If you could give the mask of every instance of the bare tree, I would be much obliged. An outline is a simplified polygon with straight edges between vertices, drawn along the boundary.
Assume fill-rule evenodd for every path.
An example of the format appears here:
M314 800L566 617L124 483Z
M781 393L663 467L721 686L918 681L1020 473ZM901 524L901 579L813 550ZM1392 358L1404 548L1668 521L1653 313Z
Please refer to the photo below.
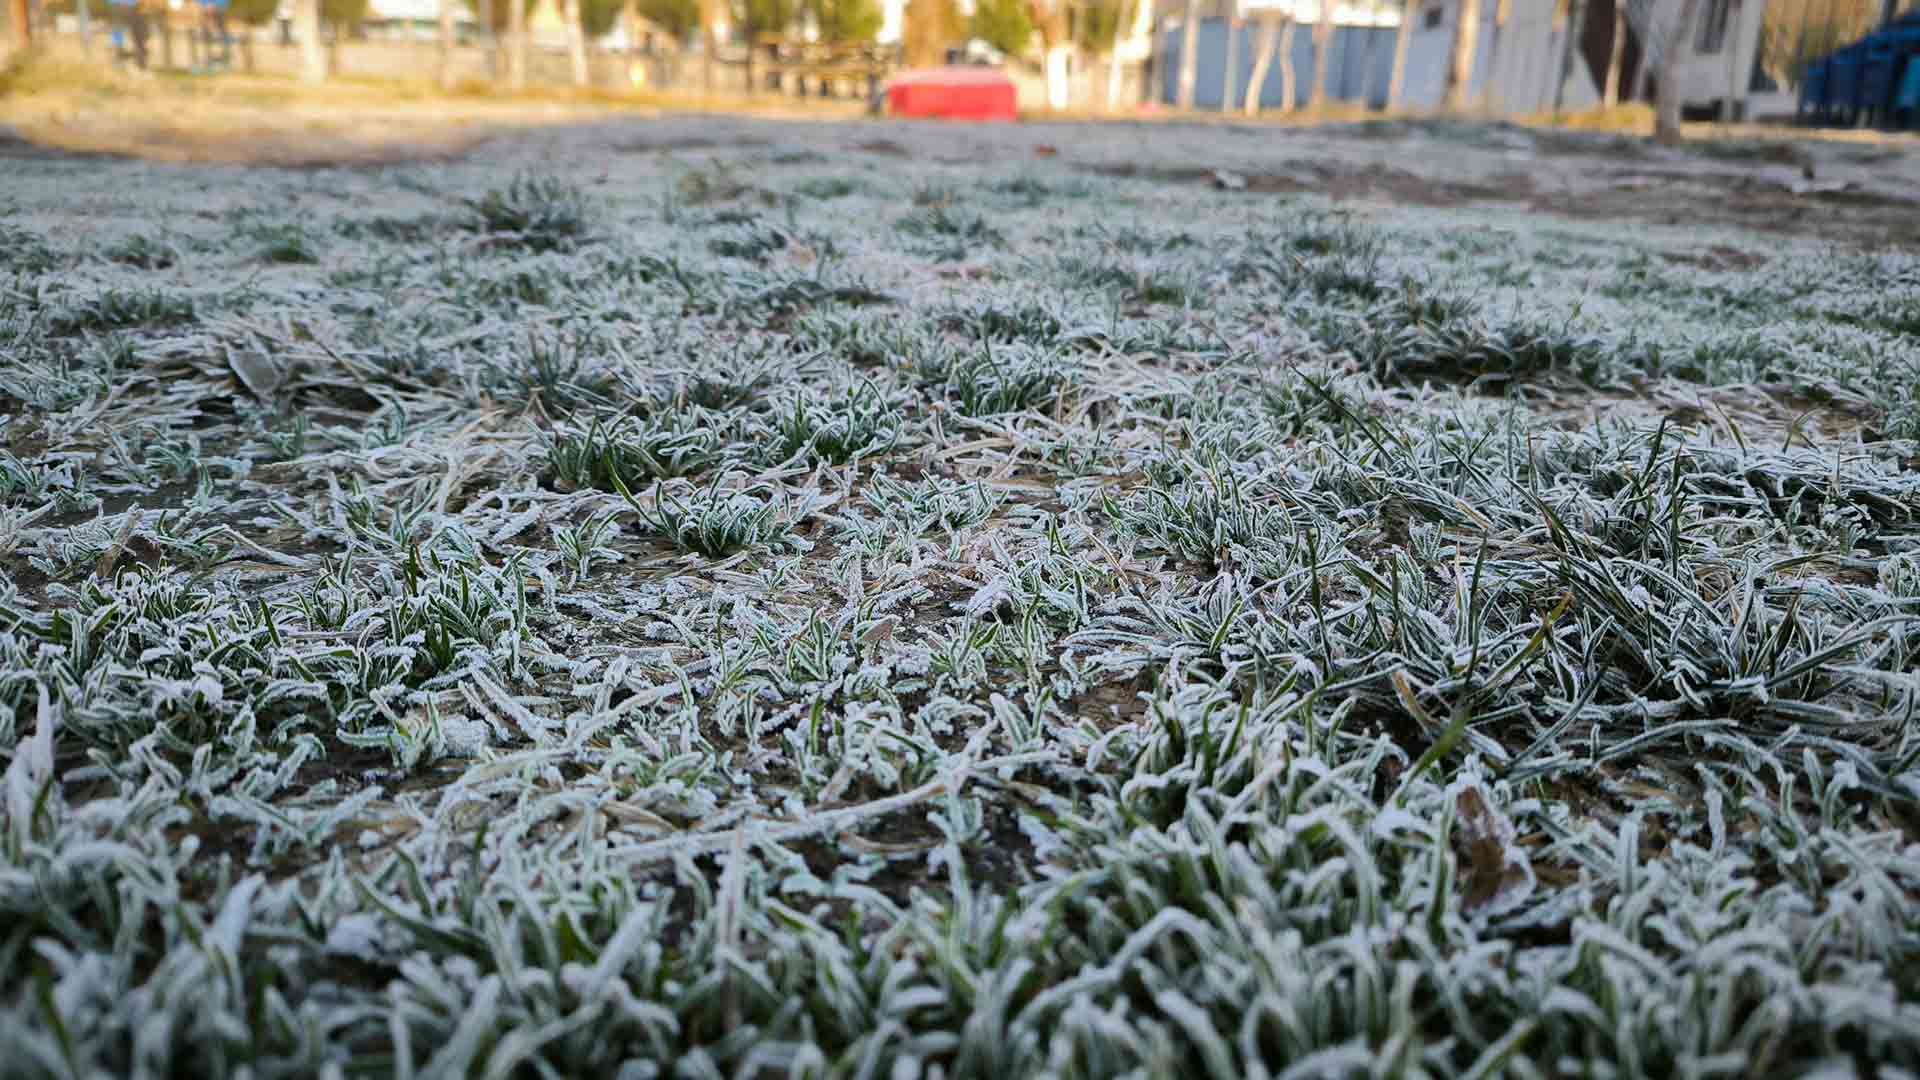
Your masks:
M1624 3L1615 2L1613 29L1608 66L1603 93L1603 106L1609 110L1618 105L1627 27Z
M1723 40L1723 47L1727 55L1728 90L1722 101L1720 119L1723 124L1731 125L1734 121L1740 93L1739 42L1741 38L1736 24L1727 27ZM1728 14L1729 18L1744 17L1745 13L1738 8L1731 8ZM1894 0L1888 0L1889 8Z
M1043 67L1049 108L1062 111L1071 104L1070 65L1074 48L1066 0L1029 0L1030 18L1042 41L1043 51Z
M1238 18L1237 3L1230 4L1226 17L1225 51L1222 75L1223 83L1220 110L1224 113L1233 112L1236 106L1237 77L1237 22Z
M701 14L700 34L702 51L702 77L703 87L709 94L714 90L715 76L714 58L718 42L717 28L723 8L721 0L700 0Z
M1277 48L1282 79L1282 112L1292 112L1296 105L1296 89L1295 70L1292 58L1292 41L1296 23L1289 18L1283 25L1279 44Z
M1633 100L1648 100L1662 55L1663 35L1654 18L1655 0L1616 0L1625 14L1628 24L1639 36L1642 45L1635 90L1631 96Z
M508 6L508 87L514 91L524 90L527 84L529 61L529 41L525 0L505 0Z
M1199 0L1186 0L1185 13L1182 26L1182 45L1177 100L1178 107L1189 111L1193 106L1197 76L1196 70L1198 54Z
M1562 54L1552 97L1553 112L1557 115L1562 109L1566 84L1571 77L1576 48L1585 16L1584 0L1569 0Z
M1495 10L1494 26L1486 61L1487 74L1483 84L1480 102L1482 109L1491 110L1496 104L1494 97L1498 64L1510 10L1510 0L1498 0ZM1556 92L1556 109L1558 97Z
M566 24L570 64L573 82L576 87L585 87L589 85L590 77L584 29L582 23L581 0L563 0L563 17Z
M451 90L455 84L454 63L455 22L454 9L458 0L440 0L439 11L440 64L439 81L443 90Z
M1674 145L1683 141L1681 122L1682 94L1679 75L1683 48L1694 25L1699 7L1699 0L1682 0L1680 13L1665 35L1662 43L1656 109L1655 141L1664 145Z
M1327 102L1327 79L1331 56L1330 46L1334 30L1332 0L1320 0L1319 17L1313 33L1314 51L1314 76L1309 108L1316 110L1323 109Z
M294 30L299 40L301 63L301 81L309 83L319 83L325 81L327 74L327 63L320 36L320 0L297 0L293 14Z
M495 7L495 0L477 0L477 13L480 30L484 35L487 58L489 80L496 82L502 77L500 46L500 42L494 15Z
M1252 116L1258 112L1262 94L1262 89L1270 68L1283 17L1263 12L1257 17L1259 32L1255 40L1253 60L1248 89L1244 104L1245 115Z
M638 0L624 0L621 17L624 37L623 62L624 71L620 78L623 88L631 89L639 85L645 85L645 70L636 59L640 52L641 22Z
M17 49L24 50L30 46L32 34L30 0L12 0L9 6L11 31Z
M1151 41L1154 36L1155 13L1153 0L1135 0L1131 14L1131 26L1126 35L1137 41L1143 39ZM1123 37L1120 27L1126 24L1127 20L1116 20L1114 52L1110 58L1108 95L1110 109L1118 109L1120 86L1118 53Z
M1480 0L1462 0L1455 28L1451 64L1449 69L1447 103L1450 109L1464 110L1468 105L1476 50L1480 18Z
M1406 67L1413 25L1419 14L1422 0L1406 0L1399 28L1397 32L1387 104L1389 110L1398 107L1403 101Z
M956 5L950 0L910 0L903 6L901 43L907 64L911 67L931 67L944 63L947 47L962 35L962 19Z

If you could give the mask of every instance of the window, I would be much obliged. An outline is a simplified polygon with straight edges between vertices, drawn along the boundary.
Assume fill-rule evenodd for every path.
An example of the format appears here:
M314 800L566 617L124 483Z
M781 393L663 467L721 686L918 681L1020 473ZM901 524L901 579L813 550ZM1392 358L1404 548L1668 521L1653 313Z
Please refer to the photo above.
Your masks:
M1729 29L1737 17L1739 6L1738 0L1706 0L1705 10L1700 13L1694 48L1696 54L1717 54L1725 44Z

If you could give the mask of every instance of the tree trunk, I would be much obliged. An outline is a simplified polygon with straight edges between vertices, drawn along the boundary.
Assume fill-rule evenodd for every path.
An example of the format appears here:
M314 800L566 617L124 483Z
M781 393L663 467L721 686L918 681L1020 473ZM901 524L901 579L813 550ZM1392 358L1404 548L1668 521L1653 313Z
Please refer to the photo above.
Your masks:
M1397 34L1387 104L1390 111L1401 106L1404 98L1405 74L1413 23L1419 15L1422 0L1406 0Z
M908 0L902 12L901 46L908 66L914 68L945 65L948 45L965 36L963 21L954 0Z
M325 80L327 73L326 59L320 38L320 0L296 0L293 19L298 37L301 59L301 80L308 83L319 83Z
M1660 27L1654 21L1654 13L1650 2L1642 12L1631 5L1626 5L1630 25L1636 22L1645 22L1635 27L1641 36L1642 45L1636 80L1637 87L1632 99L1652 102L1652 91L1657 70L1663 53Z
M701 0L700 6L701 10L702 81L704 91L710 94L715 90L715 80L714 53L717 45L716 26L718 22L719 5L718 0Z
M623 77L623 89L632 90L651 85L655 80L646 76L650 69L639 60L642 32L640 28L640 17L637 0L625 0L622 17L625 37L625 71Z
M1678 17L1666 34L1661 53L1656 109L1655 141L1663 145L1674 145L1684 141L1681 126L1681 90L1679 84L1679 73L1683 50L1694 25L1699 5L1698 0L1683 0Z
M1618 105L1626 32L1626 24L1624 10L1624 0L1615 0L1615 12L1608 67L1603 95L1603 108L1612 109Z
M1178 108L1189 111L1193 108L1197 76L1199 17L1199 0L1186 0L1184 19L1182 25L1183 33L1177 102Z
M1553 91L1552 100L1553 113L1557 116L1563 108L1565 86L1571 75L1576 45L1585 14L1584 0L1570 0L1567 25L1565 31L1566 36L1557 78Z
M1510 12L1510 0L1498 0L1495 10L1495 21L1486 61L1486 77L1479 100L1482 110L1491 111L1495 106L1495 85L1498 74L1498 62ZM1556 90L1556 111L1558 107L1558 94ZM1569 37L1569 50L1573 39Z
M456 82L454 64L455 25L455 13L454 6L457 0L440 0L439 12L440 60L439 82L443 90L451 90Z
M80 38L83 58L91 59L91 34L90 5L88 0L78 0L76 12L77 16L77 28Z
M563 16L567 27L569 55L572 71L573 85L584 88L589 85L590 77L584 31L581 19L581 0L563 0Z
M1120 53L1128 21L1122 17L1116 17L1113 35L1108 56L1106 111L1113 112L1118 111L1121 85L1120 72ZM1140 0L1144 4L1148 0Z
M1259 17L1260 31L1255 41L1253 62L1250 74L1248 91L1244 103L1244 113L1249 116L1257 115L1261 102L1263 85L1269 71L1278 31L1279 19L1265 14Z
M28 0L12 0L9 7L11 28L16 48L23 50L31 46L30 8Z
M1462 0L1454 33L1453 49L1448 78L1447 106L1455 110L1464 110L1469 100L1479 26L1479 0Z
M508 56L509 88L515 91L524 90L528 84L530 60L530 38L527 23L527 0L504 0L508 5L508 22L509 52Z
M1313 83L1309 105L1310 109L1317 111L1325 108L1327 101L1327 85L1331 56L1330 47L1334 28L1332 20L1333 9L1332 0L1321 0L1320 17L1313 32L1314 50L1314 70Z
M1044 56L1047 98L1049 108L1058 111L1065 110L1070 104L1069 60L1074 48L1066 42L1058 42L1047 45Z
M494 0L478 0L478 17L486 48L489 80L497 84L502 78L502 68L499 36L496 29Z
M1279 44L1277 49L1282 79L1282 112L1292 112L1296 105L1296 83L1292 52L1292 40L1296 23L1289 18L1283 25Z
M1236 70L1237 66L1237 28L1236 23L1237 13L1229 12L1227 19L1223 71L1222 99L1220 108L1223 113L1229 113L1235 110L1237 102Z
M1729 25L1721 43L1727 54L1728 92L1722 102L1720 119L1723 125L1733 124L1740 93L1739 44L1742 37L1739 31L1738 19L1746 13L1740 8L1732 8L1729 13Z
M1151 51L1153 40L1158 36L1154 34L1156 19L1155 5L1147 0L1138 0L1134 6L1131 29L1128 35L1135 40L1146 40Z

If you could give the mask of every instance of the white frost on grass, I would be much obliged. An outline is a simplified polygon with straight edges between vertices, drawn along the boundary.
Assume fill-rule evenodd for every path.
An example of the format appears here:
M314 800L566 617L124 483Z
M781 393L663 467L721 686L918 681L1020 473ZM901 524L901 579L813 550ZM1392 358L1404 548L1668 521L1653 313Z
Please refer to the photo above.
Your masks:
M1555 217L1506 204L1385 207L1394 185L1442 203L1527 159L1540 189L1607 193L1614 142L1448 122L1286 135L1171 127L1117 148L1106 129L889 126L908 156L856 148L880 129L666 121L501 142L466 162L386 170L232 171L199 216L205 169L26 161L9 179L0 364L0 838L0 1022L20 1073L432 1073L910 1075L1296 1074L1387 1061L1407 1075L1817 1071L1840 1050L1888 1071L1916 1067L1920 639L1911 597L1920 524L1912 382L1920 261L1817 239ZM1743 168L1734 149L1651 162L1703 193ZM1260 191L1283 176L1377 185L1352 201ZM722 143L660 155L626 142L641 131ZM1200 167L1247 177L1247 191L1214 191Z

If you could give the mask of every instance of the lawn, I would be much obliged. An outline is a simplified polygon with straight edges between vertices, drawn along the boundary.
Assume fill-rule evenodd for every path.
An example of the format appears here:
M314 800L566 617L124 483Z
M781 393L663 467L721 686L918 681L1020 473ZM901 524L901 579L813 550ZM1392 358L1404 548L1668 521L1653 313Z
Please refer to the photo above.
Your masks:
M668 117L521 130L436 158L347 167L164 164L0 145L0 1073L8 1075L955 1076L1897 1076L1920 1072L1920 307L1920 152L1897 145L1721 141L1666 152L1621 137L1436 120L1294 130L1204 124L957 126Z

